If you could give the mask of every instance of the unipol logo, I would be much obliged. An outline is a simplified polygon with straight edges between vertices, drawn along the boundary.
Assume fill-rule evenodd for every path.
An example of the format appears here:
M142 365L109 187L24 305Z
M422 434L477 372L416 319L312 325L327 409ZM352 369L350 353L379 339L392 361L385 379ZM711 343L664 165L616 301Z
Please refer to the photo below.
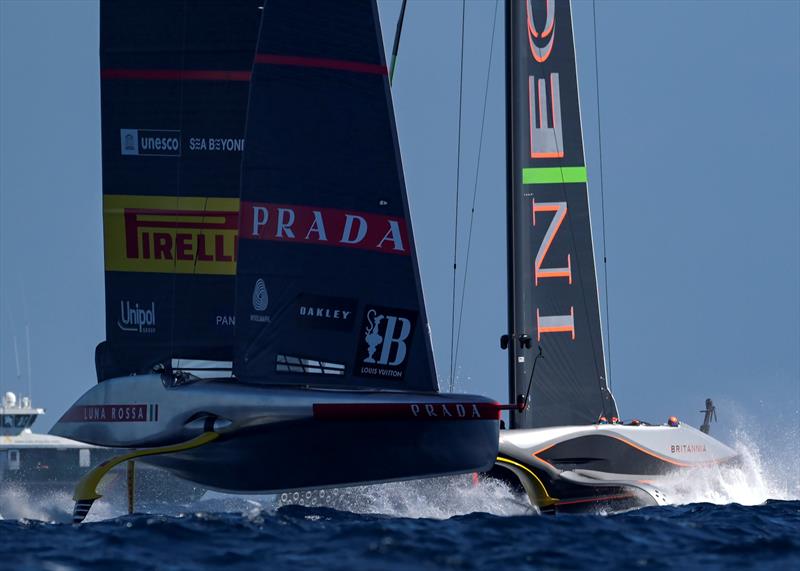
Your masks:
M141 333L146 334L155 333L156 329L156 320L155 303L151 302L150 306L140 306L137 302L132 303L125 300L120 300L120 317L117 324L122 331Z
M401 380L404 375L411 344L411 340L416 320L416 312L372 306L366 306L362 326L362 335L359 345L356 372L359 376L384 378Z
M263 279L259 278L256 282L253 290L252 299L253 309L260 312L265 311L268 306L268 295L265 283Z
M271 323L271 316L263 313L268 308L269 298L265 282L261 277L255 282L252 294L252 306L255 313L250 314L250 320L259 323Z

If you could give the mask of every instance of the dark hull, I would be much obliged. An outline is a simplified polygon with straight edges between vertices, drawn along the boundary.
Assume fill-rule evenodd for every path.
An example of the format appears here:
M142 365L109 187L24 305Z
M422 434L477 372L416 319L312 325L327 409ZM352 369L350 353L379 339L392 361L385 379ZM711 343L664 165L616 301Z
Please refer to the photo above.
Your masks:
M182 477L211 488L241 492L267 492L371 483L418 478L422 474L447 474L467 472L481 466L488 470L494 462L493 443L497 438L496 421L425 421L413 422L372 420L348 421L329 421L307 420L273 424L245 430L198 449L176 454L152 457L149 461Z
M160 375L142 375L103 381L85 394L58 422L51 432L63 437L105 446L144 449L185 443L204 432L217 432L218 439L196 448L141 459L203 486L230 492L250 493L352 485L418 478L490 469L498 452L499 410L495 401L472 395L386 391L330 390L250 385L229 381L201 381L175 387L165 385ZM125 415L126 410L141 411L141 415L130 421Z

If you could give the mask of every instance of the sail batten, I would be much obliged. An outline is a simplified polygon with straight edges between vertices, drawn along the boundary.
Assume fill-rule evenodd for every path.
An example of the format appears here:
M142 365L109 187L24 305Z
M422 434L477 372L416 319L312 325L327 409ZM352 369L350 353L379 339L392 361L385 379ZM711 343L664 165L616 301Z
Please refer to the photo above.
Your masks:
M600 319L579 103L570 0L510 0L507 5L507 106L509 190L509 322L512 341L509 345L510 393L515 400L526 392L537 347L541 346L544 359L536 369L528 410L512 413L512 428L526 428L594 423L600 416L617 416L617 408L607 386Z

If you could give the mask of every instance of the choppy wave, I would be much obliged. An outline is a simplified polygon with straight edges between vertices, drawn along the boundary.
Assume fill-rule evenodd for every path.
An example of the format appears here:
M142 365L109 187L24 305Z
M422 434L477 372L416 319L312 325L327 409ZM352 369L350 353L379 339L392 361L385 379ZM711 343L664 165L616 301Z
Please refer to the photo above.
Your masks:
M800 455L797 450L800 435L784 430L770 432L768 445L756 445L756 437L765 437L753 423L746 423L747 430L738 429L732 434L734 447L740 455L741 463L737 466L703 468L690 473L682 472L680 476L660 486L672 505L707 503L718 505L735 504L746 506L760 505L769 500L800 500ZM340 496L325 504L340 510L363 514L380 514L398 517L442 519L472 513L487 513L499 516L528 515L536 513L525 500L502 483L492 480L473 481L470 477L452 477L370 486L362 486L336 491ZM304 501L301 491L293 502L303 505L314 505Z
M81 569L145 570L170 568L191 571L224 566L225 571L310 568L339 569L488 569L507 567L570 569L595 569L599 564L654 569L685 567L784 569L800 567L800 470L796 439L785 431L778 433L788 445L781 449L776 437L760 447L752 442L762 434L752 430L737 434L735 445L743 458L740 467L702 471L669 483L665 490L675 505L611 515L538 517L525 501L502 483L464 476L340 489L334 508L315 506L282 506L275 496L239 496L211 493L190 505L155 506L156 514L124 515L124 502L97 501L85 525L71 526L72 500L67 492L41 496L5 488L0 491L0 542L5 568L58 570Z
M733 433L734 446L741 455L741 464L735 467L709 468L669 481L661 487L673 505L707 503L719 505L738 504L745 506L760 505L769 500L800 500L800 436L797 429L765 431L755 423L743 421L748 430L738 430ZM522 496L518 495L501 482L489 479L473 480L472 476L456 476L368 486L358 486L328 492L328 500L323 504L339 511L357 514L410 518L445 519L473 513L484 513L499 516L531 515L537 513ZM72 499L67 492L41 495L3 487L0 491L0 520L33 520L65 523L71 521ZM175 516L187 513L273 513L281 504L278 497L270 495L252 496L218 494L209 492L203 499L188 505L138 506L140 510ZM125 515L124 502L102 499L94 505L87 522L96 522ZM303 502L304 491L296 494L295 503L313 506L313 502Z
M767 500L800 500L800 461L797 456L793 457L781 454L767 458L761 453L760 448L753 443L751 435L744 432L737 432L734 447L740 455L741 464L737 466L707 468L690 473L682 473L680 477L661 486L673 504L680 505L705 502L720 505L736 503L745 506L763 505Z
M381 569L392 570L533 568L594 570L599 566L629 567L670 570L681 567L782 569L796 568L800 562L800 501L771 501L759 506L696 504L643 509L610 516L561 516L551 517L505 516L477 513L440 520L425 518L404 518L342 512L328 508L291 506L274 511L255 509L245 513L188 513L176 516L158 515L132 515L83 525L49 524L25 520L0 522L0 539L4 568L13 569L143 571L153 569L195 570L223 568L227 571L301 569Z

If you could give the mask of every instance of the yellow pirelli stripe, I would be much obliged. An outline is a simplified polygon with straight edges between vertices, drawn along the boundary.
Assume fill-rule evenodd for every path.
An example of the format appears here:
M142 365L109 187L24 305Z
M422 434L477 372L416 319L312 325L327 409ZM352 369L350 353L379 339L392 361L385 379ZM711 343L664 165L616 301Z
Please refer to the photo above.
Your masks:
M105 266L107 271L150 272L165 273L234 275L236 271L239 200L230 198L105 195L103 204L104 220Z

